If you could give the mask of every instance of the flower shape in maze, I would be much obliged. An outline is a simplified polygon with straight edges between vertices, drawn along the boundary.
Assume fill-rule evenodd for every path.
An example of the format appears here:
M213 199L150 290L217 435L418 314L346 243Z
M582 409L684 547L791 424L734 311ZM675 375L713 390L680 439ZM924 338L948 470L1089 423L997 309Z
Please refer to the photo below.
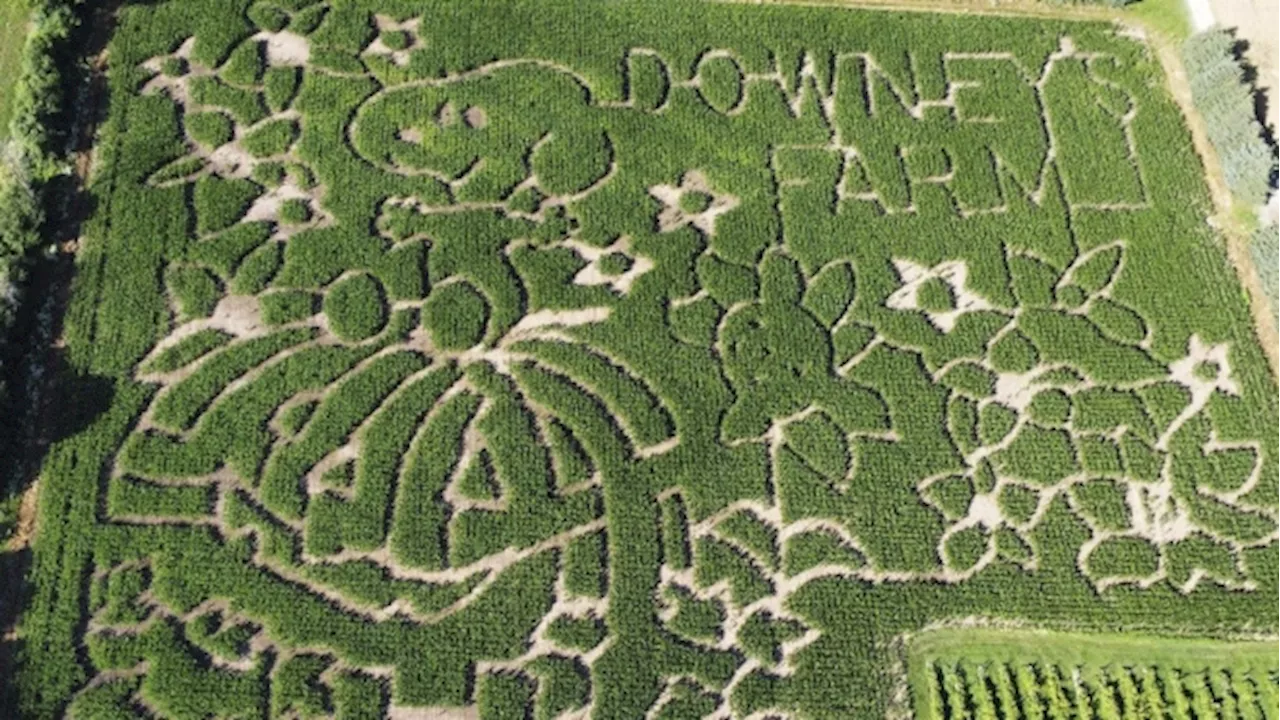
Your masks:
M967 577L996 561L1009 561L1031 568L1040 561L1031 535L1054 501L1061 498L1092 534L1078 550L1077 568L1100 589L1123 583L1146 587L1163 580L1188 593L1205 579L1233 588L1252 588L1242 551L1271 543L1276 537L1274 509L1249 501L1261 473L1261 449L1256 442L1220 439L1209 410L1215 396L1239 396L1225 343L1211 346L1191 335L1185 357L1165 365L1149 355L1150 336L1140 316L1112 296L1112 288L1123 267L1123 243L1114 243L1084 253L1057 279L1053 306L1021 313L995 335L983 360L952 362L935 373L940 382L953 388L946 422L967 470L927 477L919 485L923 497L949 520L938 551L957 578ZM1096 340L1066 350L1042 351L1054 341L1048 332L1074 326ZM1107 375L1117 368L1129 368L1125 377Z

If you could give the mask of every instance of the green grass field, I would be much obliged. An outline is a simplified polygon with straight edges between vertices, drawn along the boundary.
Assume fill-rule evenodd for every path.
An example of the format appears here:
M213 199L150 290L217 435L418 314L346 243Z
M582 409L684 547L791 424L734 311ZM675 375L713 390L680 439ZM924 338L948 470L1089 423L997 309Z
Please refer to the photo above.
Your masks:
M0 0L0 141L8 136L9 129L11 92L21 72L21 54L25 39L30 11L27 0Z
M1249 310L1207 218L1211 204L1189 136L1148 45L1107 23L659 0L491 0L473 1L162 0L127 7L109 49L111 106L95 158L96 215L80 255L65 340L77 396L44 469L20 694L30 717L314 717L365 718L470 711L484 718L882 718L894 702L896 639L934 623L975 616L1074 630L1215 636L1277 630L1277 387L1251 329Z

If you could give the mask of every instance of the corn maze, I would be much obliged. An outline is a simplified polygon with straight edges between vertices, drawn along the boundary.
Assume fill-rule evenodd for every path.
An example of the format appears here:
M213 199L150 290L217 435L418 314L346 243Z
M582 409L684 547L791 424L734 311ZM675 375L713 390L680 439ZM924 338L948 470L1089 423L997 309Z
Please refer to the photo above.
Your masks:
M65 348L93 411L55 446L45 467L21 689L24 710L38 717L876 718L910 711L897 638L931 624L978 616L1037 626L1221 636L1275 632L1277 624L1277 389L1250 326L1248 307L1212 228L1202 170L1152 51L1139 34L1107 24L691 2L163 0L128 6L109 50L110 111L97 143L94 221L79 259ZM948 690L968 677L952 664L939 672Z

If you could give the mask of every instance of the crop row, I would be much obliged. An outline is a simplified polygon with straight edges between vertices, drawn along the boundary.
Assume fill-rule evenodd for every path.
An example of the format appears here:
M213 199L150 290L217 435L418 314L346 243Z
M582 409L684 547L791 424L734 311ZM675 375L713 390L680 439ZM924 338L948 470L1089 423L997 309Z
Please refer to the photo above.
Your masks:
M1159 666L1122 667L982 664L962 660L959 664L935 663L929 669L936 713L930 717L971 720L1070 718L1107 720L1169 718L1177 719L1231 717L1258 719L1277 717L1277 680L1274 671L1216 667L1195 671Z

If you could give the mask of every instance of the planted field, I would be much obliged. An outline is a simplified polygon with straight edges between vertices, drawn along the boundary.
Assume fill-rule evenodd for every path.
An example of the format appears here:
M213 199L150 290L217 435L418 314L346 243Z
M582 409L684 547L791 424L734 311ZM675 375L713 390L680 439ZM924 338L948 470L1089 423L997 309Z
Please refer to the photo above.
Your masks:
M0 141L8 138L13 86L21 72L21 56L24 39L28 29L31 10L26 0L0 0L0 77L4 78L0 83Z
M110 110L96 158L96 221L81 254L67 352L84 390L45 469L21 689L27 713L77 716L367 717L468 708L481 717L882 717L895 703L894 639L930 623L975 615L1096 630L1130 627L1195 634L1274 631L1277 624L1277 396L1232 272L1205 219L1210 204L1188 136L1147 45L1110 25L693 2L486 2L169 0L128 7L110 48Z
M972 629L923 632L911 645L911 689L917 718L1015 719L1020 718L1140 719L1155 718L1280 718L1280 698L1277 693L1277 663L1275 642L1226 642L1160 639L1138 636L1094 635Z

